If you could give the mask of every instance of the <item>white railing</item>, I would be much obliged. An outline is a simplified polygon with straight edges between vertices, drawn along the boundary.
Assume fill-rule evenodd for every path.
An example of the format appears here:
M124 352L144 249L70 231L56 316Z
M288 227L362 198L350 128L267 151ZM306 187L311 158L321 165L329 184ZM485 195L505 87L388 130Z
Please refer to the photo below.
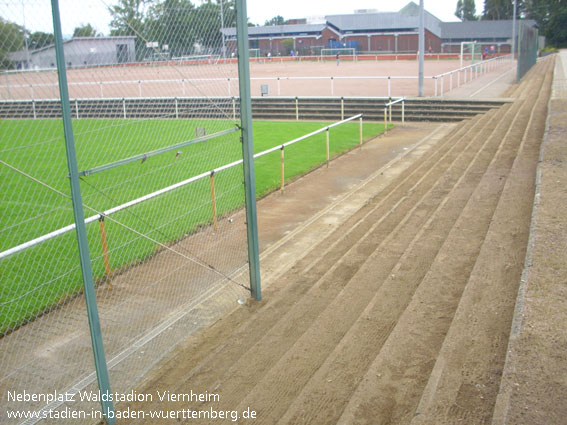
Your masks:
M464 84L487 73L492 72L504 65L513 64L512 55L506 55L486 60L457 69L440 74L432 77L435 81L435 86L434 97L443 96L445 92L444 86L446 77L449 77L449 87L447 92L451 92L454 88L459 88ZM456 77L456 87L454 86L455 75Z
M388 127L388 123L392 125L392 106L398 103L401 103L402 110L401 111L401 117L402 123L405 123L405 103L406 97L401 97L388 103L384 105L384 131L387 135Z
M167 84L177 87L179 96L187 97L191 88L202 87L209 83L225 82L227 94L230 98L237 91L238 77L228 77L226 78L206 78L131 80L76 82L69 82L70 90L77 87L82 88L84 93L89 93L89 98L96 95L100 98L115 97L105 92L105 88L109 89L113 86L119 86L122 91L128 86L133 87L131 97L136 94L139 99L150 94L145 94L144 87ZM423 77L434 82L434 96L442 96L444 92L445 78L449 78L449 91L455 87L454 80L457 88L475 78L479 75L494 71L503 64L511 63L511 55L490 59L437 75ZM276 82L277 96L282 96L281 81L329 81L330 96L335 96L335 82L350 80L378 80L387 81L387 96L392 98L392 83L401 80L417 80L418 76L276 76L272 77L252 77L251 81L265 82L272 81ZM8 99L12 98L9 90L28 90L29 99L36 99L36 91L44 91L49 88L54 94L58 86L56 82L51 83L0 85L0 89L8 95L0 96ZM96 90L88 90L89 86Z
M84 82L68 82L70 89L74 87L83 87L81 88L93 87L97 88L99 98L107 98L105 91L105 87L118 86L123 90L125 85L129 86L133 86L137 88L137 96L141 98L145 97L143 87L152 84L168 84L177 85L180 90L180 96L186 97L188 92L188 87L206 83L212 83L225 82L227 85L227 94L229 97L233 96L233 91L237 91L238 78L199 78L177 79L147 80L132 80L110 81ZM286 76L282 77L253 77L249 79L252 81L275 81L277 84L277 96L281 96L281 82L284 81L316 80L323 81L329 81L330 93L331 97L335 95L335 81L339 80L383 80L387 81L387 97L392 97L392 81L399 80L417 80L418 76ZM29 99L36 99L36 92L40 89L57 89L58 83L39 83L37 84L28 84L0 85L0 89L4 89L8 92L11 89L29 89ZM424 77L430 80L436 80L436 76Z
M199 174L190 178L115 207L102 212L98 212L94 215L89 217L84 220L85 224L91 223L100 219L131 207L199 180L210 177L212 188L214 189L214 175L219 172L234 167L243 163L242 159L230 163ZM281 189L283 192L284 184L284 149L288 146L292 145L322 132L326 132L326 149L327 167L330 159L329 154L329 129L357 119L360 119L360 145L362 145L362 118L363 114L358 114L351 117L324 127L308 134L261 152L254 155L254 159L261 157L277 150L281 150ZM69 232L75 229L75 223L66 226L4 251L0 252L0 260ZM216 201L213 197L212 201L213 209L213 222L216 227ZM96 211L91 208L84 206L84 208ZM210 191L214 194L214 190Z

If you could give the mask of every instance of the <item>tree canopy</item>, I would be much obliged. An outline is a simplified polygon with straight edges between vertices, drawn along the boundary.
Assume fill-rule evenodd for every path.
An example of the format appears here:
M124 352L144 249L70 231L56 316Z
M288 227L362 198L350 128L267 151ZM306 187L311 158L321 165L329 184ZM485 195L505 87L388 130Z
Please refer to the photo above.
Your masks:
M457 17L463 21L477 20L476 11L476 6L474 0L458 0L455 15Z
M518 0L517 5L517 18L524 19L531 19L535 20L538 26L540 35L544 35L549 45L560 47L567 46L567 0ZM490 20L513 19L513 0L485 0L482 19Z
M23 27L12 22L8 21L1 17L0 18L0 67L3 69L12 67L12 64L9 58L9 53L17 51L23 50L25 46L26 33Z
M101 35L101 34L97 32L95 28L90 24L85 24L87 25L82 25L74 28L73 37L96 37Z
M131 35L136 36L136 49L139 59L152 55L165 56L169 55L178 56L203 53L214 50L216 54L221 46L222 36L220 30L222 25L226 27L234 27L236 23L235 10L235 0L228 0L206 1L197 6L189 0L164 0L159 2L148 0L119 0L117 4L109 9L113 18L111 24L111 35ZM222 1L222 20L221 17L221 1Z
M54 35L51 33L47 33L39 31L31 33L28 37L28 47L30 50L34 50L42 48L46 46L53 45L55 41Z
M484 5L484 10L483 14L482 19L487 20L505 20L513 18L514 0L485 0ZM517 8L516 17L519 18L522 16L522 12L524 7L524 0L517 0Z
M266 20L264 25L267 26L284 25L288 22L280 15L278 15L268 20Z

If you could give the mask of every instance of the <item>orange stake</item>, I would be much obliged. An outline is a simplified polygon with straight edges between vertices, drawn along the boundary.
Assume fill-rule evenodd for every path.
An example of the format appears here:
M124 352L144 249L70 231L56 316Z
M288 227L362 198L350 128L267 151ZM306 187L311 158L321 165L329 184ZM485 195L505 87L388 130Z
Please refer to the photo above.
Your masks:
M284 146L282 146L281 149L281 172L281 191L283 194L284 190Z
M211 186L212 209L213 224L215 232L218 231L217 216L216 199L215 194L214 173L215 172L211 172L210 178Z
M101 215L99 218L99 227L101 238L102 247L103 255L105 270L106 275L109 276L111 271L109 263L109 258L108 254L107 241L105 227L104 216Z

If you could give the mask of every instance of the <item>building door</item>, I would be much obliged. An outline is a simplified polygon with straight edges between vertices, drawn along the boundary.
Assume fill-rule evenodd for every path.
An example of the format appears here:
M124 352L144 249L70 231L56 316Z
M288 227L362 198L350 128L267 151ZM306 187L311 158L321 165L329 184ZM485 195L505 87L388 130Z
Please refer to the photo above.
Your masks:
M117 62L120 63L125 63L129 61L128 46L127 44L117 44L116 46L116 50Z

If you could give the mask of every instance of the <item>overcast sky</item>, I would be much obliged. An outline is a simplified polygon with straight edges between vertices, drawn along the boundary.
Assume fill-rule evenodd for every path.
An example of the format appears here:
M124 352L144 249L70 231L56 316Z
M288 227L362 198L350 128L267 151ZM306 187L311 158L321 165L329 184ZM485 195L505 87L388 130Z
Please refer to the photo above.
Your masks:
M286 19L328 15L353 13L355 9L375 9L381 12L398 11L407 4L410 0L391 0L387 1L365 0L283 0L279 1L267 0L247 0L248 15L252 23L261 24L277 15L281 15ZM109 31L108 25L111 19L107 11L107 6L113 4L116 0L59 0L62 18L63 34L72 34L74 27L84 24L91 23L98 31L107 35ZM50 0L0 0L0 16L21 25L25 18L26 28L31 31L39 31L52 32ZM443 21L457 21L454 12L456 8L457 0L424 0L425 9ZM476 0L477 14L482 13L484 0ZM197 4L201 0L192 0ZM414 1L419 4L419 0Z

